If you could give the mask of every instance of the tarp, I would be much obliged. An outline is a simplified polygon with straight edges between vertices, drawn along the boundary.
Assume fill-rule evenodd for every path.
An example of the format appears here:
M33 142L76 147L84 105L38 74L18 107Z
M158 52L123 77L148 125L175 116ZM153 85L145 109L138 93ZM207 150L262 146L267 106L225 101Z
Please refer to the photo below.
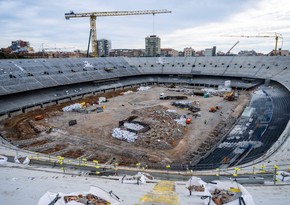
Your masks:
M123 176L120 180L121 180L121 183L128 184L145 184L146 182L145 177L142 173L141 175L128 176L128 175Z
M188 190L192 189L192 195L202 196L211 194L205 189L205 186L206 184L201 178L192 176L187 182L186 185L186 187Z
M0 165L2 165L6 163L7 161L7 157L5 156L0 155Z
M290 180L290 173L285 171L277 171L277 177L276 175L277 179L278 179L282 182L289 182Z
M212 193L216 191L214 190L222 190L222 192L230 193L234 195L236 194L241 196L235 199L227 203L223 203L223 205L239 205L244 203L240 202L243 200L245 203L243 204L250 205L255 205L255 204L250 193L240 184L234 181L222 181L216 180L214 181L206 184L206 188L207 192ZM208 198L205 198L204 203L205 205L209 205L209 201L211 201L210 205L211 204L215 204L213 200L214 197L211 193ZM221 197L223 196L218 196Z
M27 157L23 157L19 156L18 158L16 155L14 159L15 163L27 165L30 163L30 159L26 156Z
M99 198L108 202L112 205L118 205L120 204L119 197L117 196L112 192L108 192L99 187L93 186L91 186L89 192L85 192L79 191L81 192L75 192L67 194L63 193L56 193L46 192L39 200L37 205L82 205L87 204L86 202L82 201L82 199L78 196L82 195L86 200L86 196L88 198L89 195L93 195L98 197ZM70 197L70 201L66 200Z

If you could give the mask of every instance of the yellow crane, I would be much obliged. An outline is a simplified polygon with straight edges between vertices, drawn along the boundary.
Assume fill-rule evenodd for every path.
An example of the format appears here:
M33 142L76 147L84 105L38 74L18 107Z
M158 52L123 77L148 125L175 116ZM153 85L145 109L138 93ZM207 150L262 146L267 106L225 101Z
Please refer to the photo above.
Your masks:
M253 38L251 37L258 38L275 38L275 42L274 55L277 55L278 42L279 38L282 39L282 44L283 46L283 39L282 34L276 33L274 34L276 35L222 35L225 37L238 37ZM280 47L282 48L282 46Z
M137 15L143 15L150 14L154 15L157 14L170 13L172 12L165 9L161 9L163 10L151 10L123 11L119 11L101 12L97 12L79 13L75 13L72 11L69 13L65 13L65 19L69 20L71 18L90 17L90 34L88 46L88 51L89 49L89 45L92 37L92 50L93 56L97 57L98 55L97 41L96 22L97 17L114 16L118 16Z

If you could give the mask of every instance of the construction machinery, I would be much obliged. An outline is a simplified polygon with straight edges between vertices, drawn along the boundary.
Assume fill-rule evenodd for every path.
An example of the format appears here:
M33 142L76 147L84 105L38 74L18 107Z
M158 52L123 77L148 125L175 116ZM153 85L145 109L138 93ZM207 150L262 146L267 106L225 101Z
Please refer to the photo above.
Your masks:
M156 14L170 13L172 12L165 9L161 9L163 10L150 10L130 11L121 11L101 12L97 12L79 13L75 13L72 11L69 13L65 13L65 19L69 20L71 18L90 17L90 31L88 47L88 51L89 51L90 41L92 41L92 52L94 57L97 57L98 55L97 38L96 25L96 21L97 17L114 16L118 16L137 15L141 15L152 14L153 16Z
M276 35L223 35L223 37L237 37L252 38L252 37L255 38L275 38L275 44L274 51L274 55L278 55L277 51L278 47L278 43L279 37L282 41L281 48L282 50L283 43L283 39L282 34L276 33L274 34Z
M227 52L225 55L229 55L231 50L240 42L238 40Z
M229 101L233 101L235 97L234 94L233 90L232 92L227 92L225 95L224 99Z
M210 107L209 110L209 112L211 112L215 113L217 111L216 107L212 106L214 107Z

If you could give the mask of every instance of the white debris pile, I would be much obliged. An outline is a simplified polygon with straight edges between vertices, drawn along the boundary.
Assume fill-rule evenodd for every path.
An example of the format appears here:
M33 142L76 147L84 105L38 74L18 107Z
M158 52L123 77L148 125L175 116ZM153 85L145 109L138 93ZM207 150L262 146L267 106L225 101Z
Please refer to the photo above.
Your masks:
M237 139L237 140L241 138L241 136L235 135L230 135L232 136L228 136L227 139L228 140L230 140Z
M177 113L177 111L172 109L169 109L165 111L172 113Z
M124 124L124 128L125 127L129 129L136 130L140 130L144 128L142 125L134 123L125 122Z
M113 129L113 131L112 136L117 139L123 140L131 143L137 141L135 140L139 137L134 133L126 130L123 130L119 128L117 128Z
M234 143L224 142L220 144L219 143L218 148L229 148L234 146Z
M258 90L253 93L255 94L265 96L266 95L264 91L262 90Z
M141 91L146 91L150 89L151 87L148 86L144 87L142 86L140 87L136 90Z
M185 126L186 126L186 118L182 117L178 118L180 119L174 119L174 121L175 121L179 124Z
M133 93L134 92L130 90L128 91L121 93L124 95L125 95Z
M62 110L65 112L70 112L76 110L80 110L82 106L81 104L77 103L70 105L63 108Z
M257 148L262 146L263 144L262 142L258 141L241 141L243 142L239 142L237 147L236 148L233 152L237 154L241 154L242 153L246 150L250 149L251 148Z
M190 101L177 101L173 104L184 105L190 105L193 103Z

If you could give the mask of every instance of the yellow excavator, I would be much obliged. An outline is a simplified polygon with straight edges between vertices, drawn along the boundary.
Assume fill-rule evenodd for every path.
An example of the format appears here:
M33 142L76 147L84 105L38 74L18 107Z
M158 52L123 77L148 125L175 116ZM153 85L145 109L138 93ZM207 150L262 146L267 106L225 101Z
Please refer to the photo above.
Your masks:
M224 98L225 100L232 101L234 100L234 93L232 90L231 92L227 92Z

